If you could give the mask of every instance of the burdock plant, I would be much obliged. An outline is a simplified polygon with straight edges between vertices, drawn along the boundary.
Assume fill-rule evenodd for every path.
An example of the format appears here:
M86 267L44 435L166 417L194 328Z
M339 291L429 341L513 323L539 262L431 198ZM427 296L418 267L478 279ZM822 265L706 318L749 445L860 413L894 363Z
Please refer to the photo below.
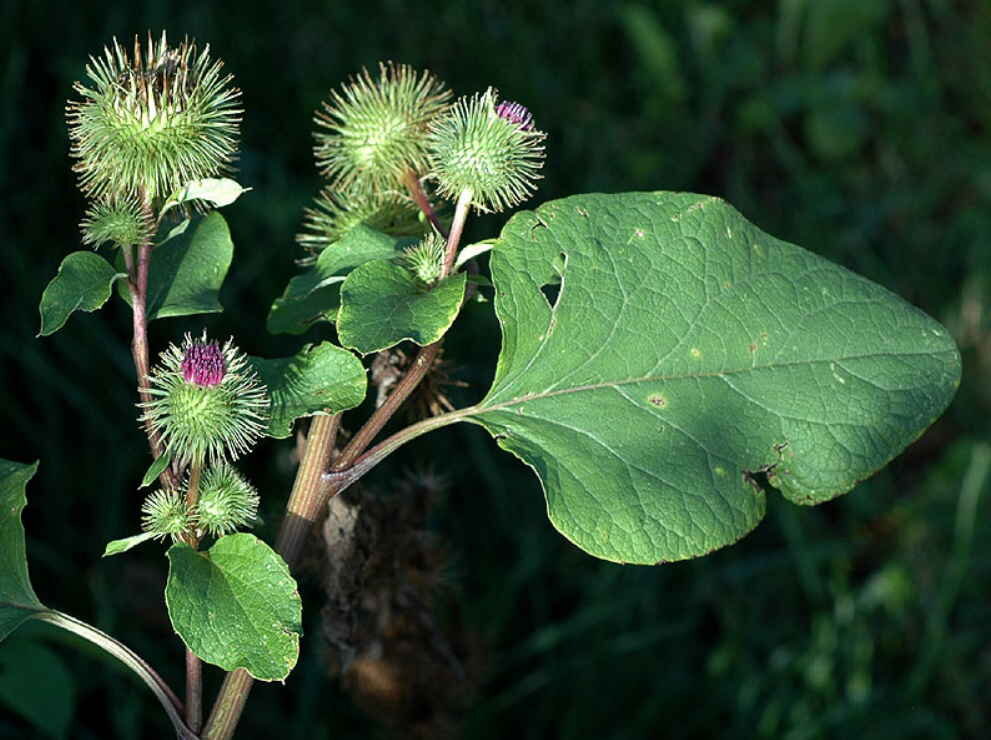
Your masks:
M246 357L234 344L188 334L148 368L147 321L219 311L218 293L234 252L225 220L209 207L229 204L245 190L229 178L240 117L239 94L209 54L188 41L172 48L163 37L126 51L116 41L89 65L68 112L73 156L83 192L93 199L82 224L85 245L116 244L115 265L90 248L68 255L42 298L42 335L52 334L75 309L97 310L125 271L141 422L152 457L136 488L156 486L140 508L141 534L109 543L105 554L118 554L149 540L170 540L165 598L172 626L186 647L186 695L182 703L150 667L109 636L42 605L28 584L18 516L30 467L0 460L0 532L6 532L7 567L0 569L0 628L38 617L86 636L126 662L153 688L181 737L224 740L232 735L254 680L285 681L299 655L302 600L290 572L333 496L353 485L404 443L458 421L479 425L540 476L552 524L574 545L593 556L618 563L654 564L697 557L737 541L761 521L769 492L806 505L828 501L883 466L945 409L959 381L959 355L944 328L885 289L761 231L721 199L684 193L579 194L511 215L496 236L465 245L462 238L471 212L505 212L534 196L544 163L543 114L488 89L451 102L444 85L430 73L392 62L359 74L330 94L316 116L315 164L326 180L297 240L310 252L308 264L270 308L269 331L311 335L312 341L287 358ZM489 389L458 407L437 389L456 385L440 360L443 340L467 302L477 298L482 312L492 305L504 334L499 356ZM265 436L287 440L304 417L298 436L299 464L273 548L244 529L255 525L260 493L232 466ZM366 529L340 521L324 528L326 551L351 584L362 582L367 561L390 562ZM202 725L202 662L227 672L207 721ZM424 387L434 395L411 426L394 423ZM342 414L361 407L368 412L340 435ZM429 604L418 604L408 624L432 623ZM488 252L490 281L477 262ZM363 404L370 383L375 403Z

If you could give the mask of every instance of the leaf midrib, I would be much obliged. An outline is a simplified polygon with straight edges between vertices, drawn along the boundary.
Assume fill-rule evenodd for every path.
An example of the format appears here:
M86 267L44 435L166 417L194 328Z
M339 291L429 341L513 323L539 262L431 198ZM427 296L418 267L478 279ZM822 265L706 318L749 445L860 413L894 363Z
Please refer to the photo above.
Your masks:
M523 403L555 396L649 382L665 382L690 379L714 378L737 375L753 371L815 365L823 363L841 363L846 361L888 357L902 358L909 357L930 357L954 354L954 349L949 349L932 352L878 352L824 359L809 360L757 365L750 367L706 372L688 373L669 375L651 375L614 381L595 383L517 396L490 406L485 406L485 400L465 411L470 411L467 416L498 410Z

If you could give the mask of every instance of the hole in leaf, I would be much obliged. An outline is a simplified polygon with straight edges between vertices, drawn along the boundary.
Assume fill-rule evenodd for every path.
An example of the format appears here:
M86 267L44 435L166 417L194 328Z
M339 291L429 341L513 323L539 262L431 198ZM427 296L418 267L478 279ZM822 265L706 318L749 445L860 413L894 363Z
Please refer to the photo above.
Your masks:
M556 308L556 304L560 294L560 282L556 282L541 286L540 289L552 310Z
M549 279L547 283L541 286L540 289L552 311L556 308L559 299L562 286L564 273L567 265L567 255L561 251L552 266L557 275Z

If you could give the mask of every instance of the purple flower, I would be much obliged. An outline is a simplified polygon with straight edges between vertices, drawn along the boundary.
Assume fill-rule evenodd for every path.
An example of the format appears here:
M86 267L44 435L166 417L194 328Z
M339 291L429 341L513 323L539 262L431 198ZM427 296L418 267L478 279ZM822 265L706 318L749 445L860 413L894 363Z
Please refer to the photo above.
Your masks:
M505 100L497 104L496 111L498 116L516 125L521 129L528 132L534 128L532 115L526 107L519 103L511 101Z
M219 345L215 342L204 343L200 342L193 342L186 352L181 363L181 370L185 381L203 387L212 387L220 384L226 375L226 365L223 353Z

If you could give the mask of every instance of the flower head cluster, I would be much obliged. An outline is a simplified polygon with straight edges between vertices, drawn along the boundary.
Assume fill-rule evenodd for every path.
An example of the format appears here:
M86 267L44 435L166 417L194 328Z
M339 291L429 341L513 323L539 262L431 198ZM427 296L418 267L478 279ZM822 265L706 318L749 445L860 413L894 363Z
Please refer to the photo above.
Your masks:
M219 537L241 528L253 525L256 519L259 500L258 491L230 465L223 463L206 469L199 485L198 503L191 507L182 492L170 490L159 490L149 495L142 504L142 530L155 534L157 540L168 537L177 542L188 533L197 531Z
M547 136L534 128L532 116L522 105L508 101L497 103L498 93L490 87L485 93L459 99L448 115L437 119L431 126L428 143L433 173L440 195L453 200L466 191L470 192L473 205L483 211L500 211L524 201L533 193L544 158L543 140Z
M67 106L71 148L83 191L96 198L130 195L142 192L152 200L165 198L191 180L212 177L228 169L236 152L241 112L240 91L231 86L232 76L222 74L222 63L211 59L208 46L199 52L195 44L185 41L175 47L169 44L164 33L157 42L149 36L144 46L137 37L130 53L115 40L100 57L91 57L87 70L88 84L77 83L74 88L80 97Z
M334 91L316 115L315 156L322 173L335 189L351 189L357 187L379 193L399 190L406 171L422 172L427 164L425 138L429 124L447 108L450 95L441 82L426 71L418 72L407 65L380 64L377 80L365 69L339 91Z
M269 406L267 390L248 363L246 357L228 340L223 346L207 341L205 335L194 341L188 333L181 346L172 345L160 355L160 365L150 373L148 392L153 399L140 405L144 410L141 419L158 433L166 449L179 464L201 464L208 461L212 464L235 459L251 449L265 432Z

